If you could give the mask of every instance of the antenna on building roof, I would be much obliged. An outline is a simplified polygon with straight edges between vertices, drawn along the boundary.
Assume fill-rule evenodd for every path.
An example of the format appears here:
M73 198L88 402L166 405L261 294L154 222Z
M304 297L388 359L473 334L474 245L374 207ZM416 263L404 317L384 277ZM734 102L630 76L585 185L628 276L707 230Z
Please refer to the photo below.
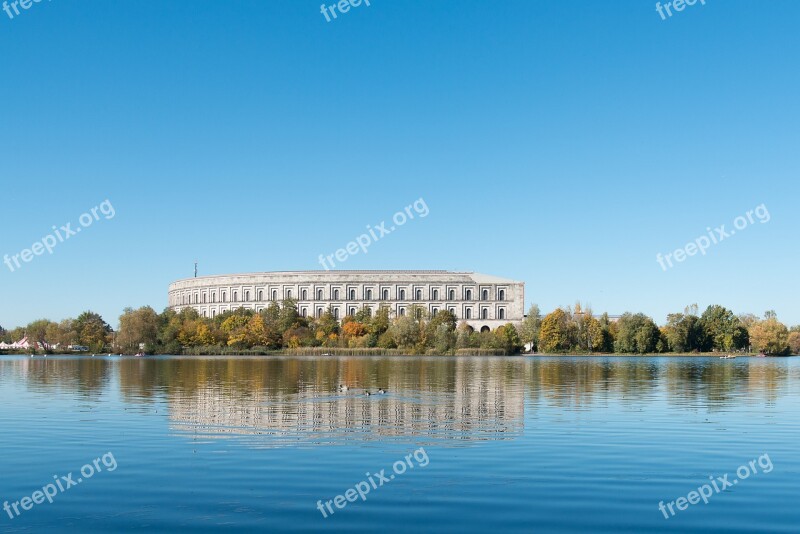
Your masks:
M194 263L194 277L196 278L198 274L198 263L196 260Z

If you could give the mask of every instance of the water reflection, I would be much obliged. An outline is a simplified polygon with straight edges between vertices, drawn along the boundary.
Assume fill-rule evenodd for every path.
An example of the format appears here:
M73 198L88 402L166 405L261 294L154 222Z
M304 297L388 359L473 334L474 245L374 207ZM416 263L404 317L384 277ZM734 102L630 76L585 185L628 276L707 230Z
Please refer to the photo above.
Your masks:
M286 443L336 444L340 442L420 438L453 442L512 439L524 430L525 410L536 411L541 404L578 411L611 403L638 406L660 397L680 406L705 406L710 410L722 410L739 403L774 403L788 391L790 378L798 378L798 366L788 359L741 359L730 361L702 358L661 359L655 358L361 358L156 358L152 359L67 357L30 358L7 357L0 360L0 382L14 381L32 390L45 393L70 392L94 401L115 389L126 404L165 403L172 431L202 438L240 436L262 446L280 446ZM364 396L364 391L388 390L385 395ZM338 384L346 384L352 389L344 394L337 391Z
M285 442L306 442L328 444L357 440L362 441L418 438L463 441L509 439L523 431L524 389L521 378L522 360L412 360L396 359L278 360L207 360L200 362L175 361L177 375L183 375L180 368L188 362L193 375L203 377L169 391L170 418L174 429L202 436L238 435L265 436L270 439L250 440L263 445L273 445ZM347 384L348 392L338 392L338 384ZM386 394L377 394L378 389L386 389Z

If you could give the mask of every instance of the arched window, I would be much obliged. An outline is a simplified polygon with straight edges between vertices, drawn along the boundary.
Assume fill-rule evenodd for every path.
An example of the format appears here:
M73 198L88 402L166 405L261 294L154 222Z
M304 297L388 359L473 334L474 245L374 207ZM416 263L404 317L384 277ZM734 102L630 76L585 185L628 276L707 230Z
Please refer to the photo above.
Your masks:
M212 303L216 303L216 293L212 293L211 297L211 301Z
M292 291L290 288L286 293L286 299L292 299Z
M455 300L455 291L451 289L449 292L449 300Z
M275 290L274 289L271 293L271 299L272 301L276 301L277 299L277 291Z
M356 313L356 308L352 307L351 307L349 311L349 315L352 316L354 316Z
M399 313L400 316L405 316L405 310L404 308L400 308Z
M469 308L468 307L465 311L465 318L467 319L471 319L472 317L471 309Z
M307 300L307 290L303 289L305 290L302 290L302 300Z
M482 300L486 301L487 299L488 301L488 290L484 289L482 292Z
M367 289L366 292L366 300L372 300L372 291L371 289Z
M437 315L438 311L438 309L434 308L432 311L432 316L435 317Z
M372 317L372 309L370 307L366 307L365 310L368 317Z
M238 302L238 293L237 291L233 291L232 296L232 301L234 302Z
M469 289L468 288L465 292L465 300L472 300L472 291Z
M450 313L452 314L454 318L457 318L456 312L455 308L451 308L453 307L449 308Z
M318 289L317 292L317 300L323 300L323 291L322 289Z
M356 300L356 292L354 289L350 289L349 294L349 299L352 300Z
M222 292L221 295L221 301L224 302L222 303L227 302L227 296L226 292Z
M200 302L199 297L198 293L197 295L196 293L194 299L195 304L198 304Z
M202 303L206 304L206 297L207 297L206 293L203 293L201 297L202 299Z
M259 301L263 301L264 299L264 294L263 290L259 290L257 296L257 300Z
M389 300L389 291L388 289L384 289L383 292L383 300Z
M334 318L338 320L339 318L339 310L338 308L334 308L333 312Z
M317 311L317 315L316 313L317 318L321 318L322 314L323 314L323 310L322 308L318 308Z
M405 300L405 291L406 290L403 289L399 290L399 300Z
M501 308L499 311L499 319L505 319L505 310Z
M216 311L217 310L213 309L211 311L211 316L212 318L216 316Z
M246 291L245 292L245 301L248 302L250 301L250 291L248 290Z
M303 317L307 317L307 312L306 308L302 308L301 311L301 316Z
M335 290L334 291L334 300L339 300L339 290L337 289Z
M422 290L418 289L417 288L415 295L415 300L420 301L418 300L422 300Z
M439 293L437 289L433 289L435 290L432 290L432 300L434 300L435 301L439 299Z
M485 308L481 310L481 319L485 319L484 320L488 319L488 310Z
M498 300L503 301L505 300L505 291L501 289L500 291L499 289Z
M202 311L202 316L205 317L207 316L207 312L204 308Z

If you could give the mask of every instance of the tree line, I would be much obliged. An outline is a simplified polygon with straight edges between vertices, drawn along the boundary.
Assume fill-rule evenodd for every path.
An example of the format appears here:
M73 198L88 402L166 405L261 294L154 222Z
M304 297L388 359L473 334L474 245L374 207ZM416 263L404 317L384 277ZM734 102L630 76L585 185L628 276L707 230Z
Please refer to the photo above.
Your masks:
M392 318L388 307L382 307L373 313L366 309L338 321L330 308L317 318L304 317L299 313L295 300L287 300L280 303L274 302L260 312L241 308L220 314L212 318L202 317L193 308L185 308L178 313L168 308L159 314L149 306L136 309L126 308L120 317L118 331L114 332L103 323L102 336L94 330L88 331L79 320L68 320L57 323L45 320L35 321L26 327L5 333L4 338L17 340L26 335L29 339L52 345L59 343L62 349L69 345L85 345L95 352L108 350L130 353L166 354L227 353L234 351L275 351L308 347L322 347L334 349L391 349L416 354L454 354L459 350L471 349L511 354L520 352L522 344L515 325L509 323L490 332L475 332L464 323L459 324L451 312L443 310L432 316L420 307L412 307L407 315ZM80 317L91 316L103 321L97 314L86 312Z
M778 320L774 311L767 311L762 319L752 314L735 315L731 310L719 305L711 305L699 316L697 304L689 306L681 313L669 314L665 325L659 327L651 318L641 313L626 313L612 320L607 313L597 317L588 309L584 309L579 303L573 308L558 308L543 318L537 305L532 306L519 329L521 340L536 351L544 353L579 353L594 352L631 354L729 352L762 352L773 355L800 354L800 325L789 328Z
M445 309L432 316L421 307L413 307L406 316L393 317L388 307L382 307L373 313L366 309L338 321L330 308L319 317L304 317L299 312L295 301L287 300L280 303L275 302L260 312L241 308L209 318L200 316L194 309L186 308L179 313L169 308L158 314L152 307L126 308L119 319L119 327L116 332L96 313L87 310L77 318L55 322L43 319L9 331L0 328L0 339L8 343L27 337L31 341L63 351L70 345L81 345L96 353L110 351L132 354L142 351L151 354L204 354L309 348L354 349L387 349L416 354L453 354L474 351L511 354L526 350L544 353L611 353L632 354L752 351L778 355L800 354L800 327L786 328L770 310L761 319L751 314L737 315L720 305L711 305L700 315L697 305L688 306L682 313L668 314L666 325L660 326L643 313L626 313L618 318L594 315L590 309L577 304L573 307L559 308L543 317L535 304L518 326L509 323L490 332L476 332Z

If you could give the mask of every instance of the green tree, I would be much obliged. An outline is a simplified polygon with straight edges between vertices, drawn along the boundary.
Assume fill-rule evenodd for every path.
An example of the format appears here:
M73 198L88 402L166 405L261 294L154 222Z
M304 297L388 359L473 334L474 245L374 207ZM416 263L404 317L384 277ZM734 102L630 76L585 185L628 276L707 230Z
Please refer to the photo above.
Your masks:
M368 322L368 328L371 334L373 334L376 338L380 338L389 328L391 323L390 316L390 307L383 305L378 308L375 314Z
M624 313L617 323L618 332L615 342L615 352L620 353L643 354L656 352L661 335L658 326L654 323L652 319L641 313L636 314Z
M608 313L604 313L598 321L601 329L602 341L599 350L602 352L610 353L614 351L614 341L616 337L617 329L616 323L610 320Z
M457 335L454 328L451 328L448 324L440 323L436 328L433 336L433 347L437 354L448 354L452 352L456 345L457 339Z
M520 325L519 332L520 337L523 344L531 344L533 352L534 351L538 350L539 337L542 321L542 317L538 305L532 304L527 314Z
M475 346L473 343L473 331L466 321L462 321L457 327L457 331L456 348L459 349L469 348Z
M703 314L700 319L701 324L706 336L705 350L712 350L727 351L744 348L748 345L748 334L738 317L735 316L732 311L718 305L710 305Z
M86 311L79 315L73 325L78 337L78 343L88 347L95 352L101 352L109 342L112 329L102 318L100 315L90 311Z
M703 351L707 344L707 337L700 318L691 313L674 313L667 316L667 324L663 330L669 351L681 353Z
M412 316L406 315L395 319L388 331L392 336L397 347L404 350L416 350L420 340L421 329L419 321Z
M280 309L278 323L278 331L281 335L290 329L305 326L305 322L299 314L296 301L292 299L287 299L282 302Z
M432 317L425 326L426 331L425 335L425 339L427 346L435 349L437 353L442 354L454 349L457 337L456 333L457 321L455 315L448 310L441 310Z
M504 350L506 354L514 354L519 353L522 348L523 344L517 330L513 324L509 323L498 327L493 333L498 342L498 346Z

